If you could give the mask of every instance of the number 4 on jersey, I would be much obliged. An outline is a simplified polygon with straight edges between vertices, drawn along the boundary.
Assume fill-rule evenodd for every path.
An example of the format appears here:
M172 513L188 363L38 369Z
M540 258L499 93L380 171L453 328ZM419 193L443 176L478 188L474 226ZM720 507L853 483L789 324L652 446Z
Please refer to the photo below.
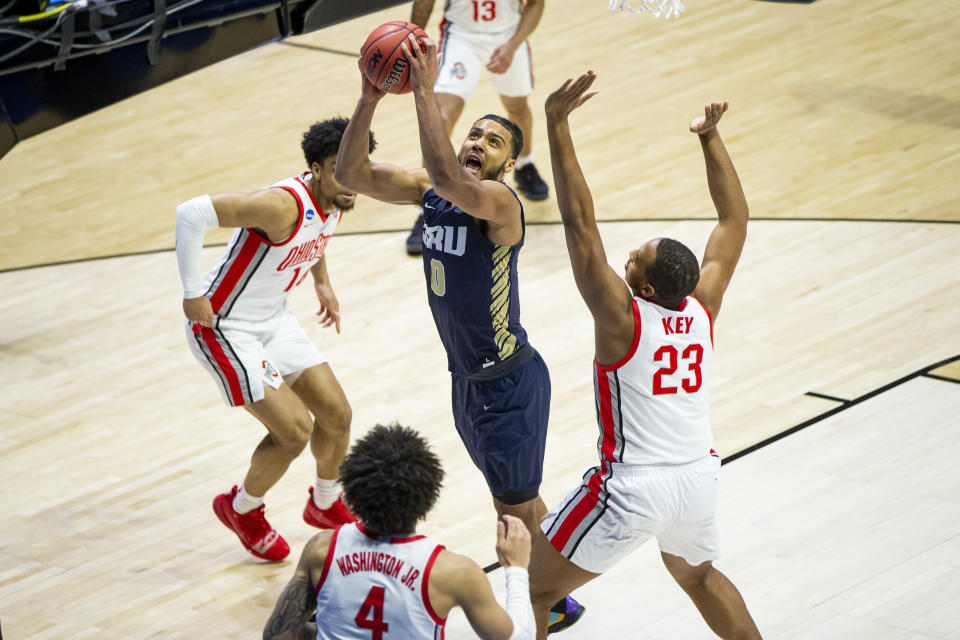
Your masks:
M383 636L389 630L389 625L383 621L383 612L385 591L385 587L372 587L358 613L355 618L356 623L359 628L372 630L372 640L383 640Z

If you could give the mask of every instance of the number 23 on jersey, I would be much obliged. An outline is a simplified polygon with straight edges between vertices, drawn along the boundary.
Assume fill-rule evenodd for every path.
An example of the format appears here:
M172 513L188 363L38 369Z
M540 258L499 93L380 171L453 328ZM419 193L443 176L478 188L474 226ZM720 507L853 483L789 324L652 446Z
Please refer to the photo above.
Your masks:
M688 344L681 354L674 345L666 345L659 348L654 355L654 361L663 365L653 376L653 395L678 394L678 386L668 386L677 384L676 379L664 381L663 376L673 376L678 370L678 358L681 364L686 365L686 370L681 374L684 376L680 382L680 388L687 393L696 393L702 385L702 374L700 366L703 358L703 347L699 344Z

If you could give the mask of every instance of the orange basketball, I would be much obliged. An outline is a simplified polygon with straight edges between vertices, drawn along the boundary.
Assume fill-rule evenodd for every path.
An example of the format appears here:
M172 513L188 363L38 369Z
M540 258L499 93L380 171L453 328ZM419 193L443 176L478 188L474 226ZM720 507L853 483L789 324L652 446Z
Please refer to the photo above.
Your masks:
M409 35L413 34L421 45L421 50L426 51L422 41L428 35L414 23L398 20L386 23L376 28L368 37L361 49L361 66L366 77L381 90L388 93L400 94L410 92L408 62L401 48L401 44L406 41Z

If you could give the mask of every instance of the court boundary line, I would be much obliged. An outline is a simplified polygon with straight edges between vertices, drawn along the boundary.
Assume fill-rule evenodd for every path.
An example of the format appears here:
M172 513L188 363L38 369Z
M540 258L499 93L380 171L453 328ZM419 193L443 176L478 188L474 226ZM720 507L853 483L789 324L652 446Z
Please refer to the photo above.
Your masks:
M847 222L870 223L892 223L960 225L960 220L898 219L864 218L815 218L751 217L750 222ZM141 256L174 251L174 246L147 250L85 257L66 260L9 267L0 269L0 275L8 273L38 268L61 266L103 260ZM633 218L597 221L599 225L633 222L652 222L659 223L682 222L716 222L717 218L695 217L678 217L676 218L647 218L641 219ZM337 237L390 234L410 231L408 227L399 229L384 229L360 231L352 231L337 233ZM545 221L527 222L526 226L552 226L563 225L559 219L555 221ZM204 248L225 247L227 242L204 245Z
M358 53L351 52L314 45L295 42L290 42L286 40L282 40L277 43L279 44L299 48L312 50L355 58L359 57Z
M808 391L804 395L821 399L837 402L844 404L849 404L850 400L845 399L834 396L823 394L818 392Z
M818 395L814 396L843 402L844 404L817 415L803 422L745 448L728 456L722 457L721 466L745 456L820 422L852 407L882 394L916 378L926 377L956 384L960 384L960 380L929 373L930 371L955 362L960 361L960 354L958 354L913 372L865 393L851 400L843 401L834 397ZM497 561L483 569L485 573L490 573L501 566ZM810 391L806 395L813 395Z
M767 446L775 442L835 415L874 397L921 376L932 377L929 372L935 369L960 360L960 355L956 355L922 368L870 391L839 406L817 415L801 423L776 434L723 458L722 464L726 464ZM947 380L951 382L959 382L955 380Z

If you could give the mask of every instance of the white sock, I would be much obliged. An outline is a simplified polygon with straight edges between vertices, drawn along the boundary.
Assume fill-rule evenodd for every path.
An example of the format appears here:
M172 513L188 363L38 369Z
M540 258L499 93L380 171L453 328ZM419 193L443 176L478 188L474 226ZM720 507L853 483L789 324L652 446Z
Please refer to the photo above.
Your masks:
M529 164L533 163L532 153L531 155L523 156L518 157L515 164L515 169L519 169Z
M329 480L321 478L317 476L314 483L313 498L314 504L320 509L326 509L330 508L340 495L342 490L337 480Z
M259 507L264 504L263 497L255 497L246 492L245 488L241 485L240 489L233 500L233 509L240 514L245 514Z

